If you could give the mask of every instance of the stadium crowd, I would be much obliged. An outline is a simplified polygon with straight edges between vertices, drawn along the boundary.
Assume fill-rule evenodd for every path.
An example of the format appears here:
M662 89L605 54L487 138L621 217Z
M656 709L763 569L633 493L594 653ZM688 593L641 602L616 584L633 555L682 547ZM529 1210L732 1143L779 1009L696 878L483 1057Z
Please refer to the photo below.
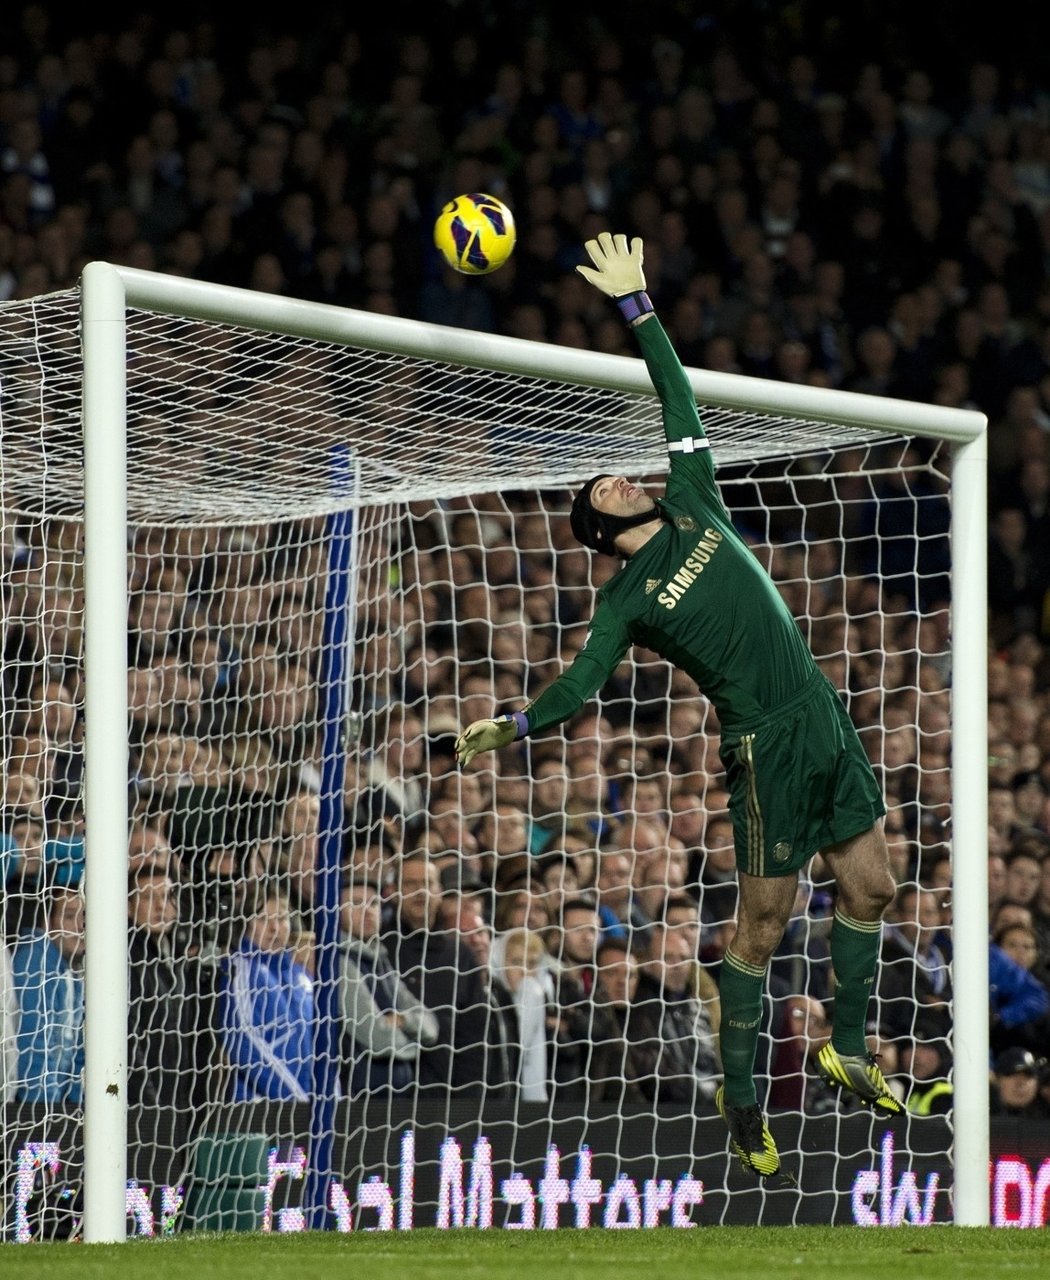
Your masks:
M649 290L686 365L978 409L989 415L989 950L992 976L989 1080L997 1112L1050 1116L1050 118L1050 97L1021 59L1008 70L974 43L950 70L921 39L853 44L849 21L829 50L763 6L761 36L714 10L707 22L657 4L652 39L607 21L551 41L552 5L434 4L412 29L382 34L340 18L246 34L212 13L128 14L107 30L23 4L0 56L0 302L72 287L91 259L563 345L634 355L623 329L572 274L583 240L610 226L644 236ZM716 968L733 931L734 867L721 768L695 692L674 683L673 722L648 723L642 675L551 742L534 742L502 774L453 768L454 729L524 695L577 646L603 568L565 539L546 546L565 496L496 495L412 511L417 554L399 567L406 626L395 661L376 606L361 621L354 710L367 728L348 766L341 916L342 1091L471 1090L710 1108L718 1076ZM304 1099L310 1090L320 735L317 691L322 572L309 531L259 527L211 532L139 529L131 549L128 684L132 723L131 941L131 1099L189 1108L215 1097ZM842 689L884 782L898 894L886 929L871 1034L887 1077L919 1114L950 1108L951 958L948 654L944 505L933 481L919 541L931 557L898 592L868 565L843 563L832 538L809 545L807 567L769 552L785 593L809 574L827 584L827 610L808 605L813 651ZM75 521L4 516L3 820L5 1097L21 1101L79 1101L83 1045L81 534ZM762 1065L772 1107L830 1107L811 1065L835 1014L827 938L833 904L817 858L771 973ZM521 240L508 266L479 281L442 267L428 240L443 200L467 190L493 191L515 210ZM835 594L861 622L847 639Z

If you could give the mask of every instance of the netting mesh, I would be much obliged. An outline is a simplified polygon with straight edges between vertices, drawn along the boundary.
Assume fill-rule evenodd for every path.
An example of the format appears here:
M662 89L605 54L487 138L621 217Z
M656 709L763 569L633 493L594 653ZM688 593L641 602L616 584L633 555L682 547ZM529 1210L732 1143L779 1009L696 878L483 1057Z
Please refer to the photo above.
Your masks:
M352 506L457 496L508 487L541 487L591 475L596 457L615 470L663 467L658 407L652 396L552 383L542 378L464 367L130 309L127 384L130 518L154 524L197 524L292 519L346 509L347 479L334 456L350 445L353 456ZM0 309L5 429L5 486L13 503L37 508L41 473L56 501L77 515L81 498L79 294L71 290ZM871 431L814 421L712 409L704 417L710 431L719 433L721 461L800 455L871 438Z
M869 1119L830 1098L812 1069L835 1005L828 945L834 888L818 857L810 866L771 971L757 1075L796 1187L748 1187L731 1163L712 1099L719 1076L717 975L736 912L731 832L713 712L690 681L637 648L575 722L459 771L451 747L459 726L538 693L582 645L598 587L616 565L579 549L567 530L571 483L601 467L632 469L655 487L665 464L655 400L134 311L128 317L130 865L129 1212L134 1229L298 1227L318 1078L337 1103L328 1226L603 1222L608 1225L736 1221L851 1221L877 1201L856 1180L887 1166L886 1140ZM825 425L715 410L704 413L727 505L787 600L821 665L842 693L885 788L898 899L869 1029L890 1079L946 1077L950 984L942 957L924 941L949 924L942 898L908 891L948 866L948 503L944 459L938 446ZM79 1230L85 852L82 808L83 594L81 383L76 292L0 308L0 486L3 494L5 1006L5 1222L14 1239ZM344 732L325 735L335 691L322 678L333 513L352 509L352 629ZM887 1157L907 1173L887 1211L906 1221L945 1215L947 1125L897 1127ZM326 741L339 741L343 820L337 833L320 829ZM317 894L319 848L335 848L340 866L337 941ZM334 1001L321 1000L322 949L336 948Z

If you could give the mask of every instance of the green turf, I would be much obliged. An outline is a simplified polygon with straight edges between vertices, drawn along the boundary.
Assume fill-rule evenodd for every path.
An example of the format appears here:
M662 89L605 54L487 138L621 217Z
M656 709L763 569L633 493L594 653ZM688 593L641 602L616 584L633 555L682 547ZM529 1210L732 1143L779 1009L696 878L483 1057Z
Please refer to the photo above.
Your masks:
M56 1243L0 1246L0 1275L5 1280L50 1280L68 1277L80 1280L239 1280L355 1280L576 1280L623 1280L640 1275L652 1280L972 1280L1050 1277L1050 1231L938 1227L928 1228L774 1228L716 1227L638 1231L572 1230L520 1232L506 1230L441 1232L421 1228L408 1233L188 1236L153 1241L133 1240L122 1246Z

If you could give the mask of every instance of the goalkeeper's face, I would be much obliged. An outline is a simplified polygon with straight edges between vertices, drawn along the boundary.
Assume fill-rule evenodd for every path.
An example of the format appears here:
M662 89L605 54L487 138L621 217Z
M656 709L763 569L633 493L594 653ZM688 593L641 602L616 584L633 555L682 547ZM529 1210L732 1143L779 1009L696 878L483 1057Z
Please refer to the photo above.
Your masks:
M624 476L602 476L593 483L590 495L591 505L598 511L606 515L619 516L634 516L656 509L654 500L640 487Z
M575 496L570 514L570 523L574 536L584 545L596 551L613 556L627 555L617 545L618 536L635 527L659 518L655 503L642 488L623 476L600 474L584 484Z

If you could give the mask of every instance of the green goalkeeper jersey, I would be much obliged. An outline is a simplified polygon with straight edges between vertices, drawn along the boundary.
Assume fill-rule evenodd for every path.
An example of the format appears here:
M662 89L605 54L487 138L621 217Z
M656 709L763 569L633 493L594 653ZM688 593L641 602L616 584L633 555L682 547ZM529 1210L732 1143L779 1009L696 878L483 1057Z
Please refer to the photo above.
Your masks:
M716 709L723 733L751 728L800 691L818 669L799 628L772 581L730 520L715 484L713 462L689 380L659 320L654 316L633 328L660 400L670 460L665 496L657 502L664 521L661 528L601 590L585 644L573 662L526 710L531 734L569 719L608 680L632 644L650 649L691 676Z

